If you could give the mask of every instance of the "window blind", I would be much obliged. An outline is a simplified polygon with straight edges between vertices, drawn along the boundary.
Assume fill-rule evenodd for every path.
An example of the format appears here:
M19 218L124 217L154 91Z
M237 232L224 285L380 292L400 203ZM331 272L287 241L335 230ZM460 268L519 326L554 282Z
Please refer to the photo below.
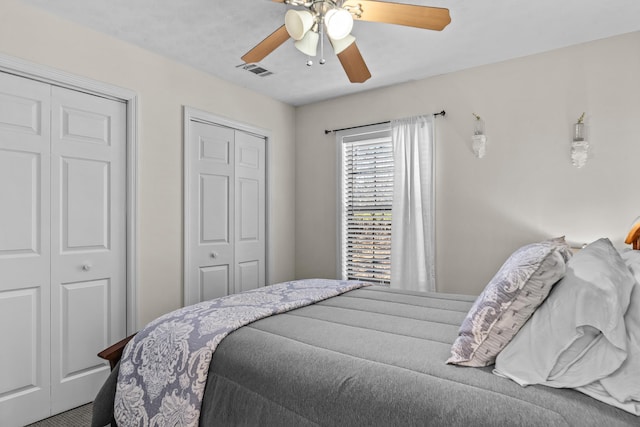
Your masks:
M393 155L391 137L351 142L343 142L342 147L342 231L342 278L370 281L388 284L390 280L391 254L391 231L393 191Z

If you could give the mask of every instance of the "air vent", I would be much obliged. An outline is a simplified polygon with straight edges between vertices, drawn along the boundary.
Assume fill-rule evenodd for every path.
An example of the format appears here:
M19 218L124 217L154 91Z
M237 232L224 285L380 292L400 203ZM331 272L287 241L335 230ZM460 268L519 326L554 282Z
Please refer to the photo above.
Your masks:
M266 69L258 64L252 63L246 64L248 63L244 63L237 66L235 67L237 68L241 68L261 77L265 77L274 74L274 73Z

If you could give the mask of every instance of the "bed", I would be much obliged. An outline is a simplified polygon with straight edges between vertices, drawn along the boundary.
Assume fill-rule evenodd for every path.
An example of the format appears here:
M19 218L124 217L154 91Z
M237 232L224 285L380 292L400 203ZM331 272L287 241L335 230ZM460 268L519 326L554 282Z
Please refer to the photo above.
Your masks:
M494 357L477 363L487 366L471 367L455 361L455 347L463 339L462 328L482 297L405 291L378 286L366 286L298 308L254 321L231 332L217 345L210 362L198 422L202 426L225 425L267 425L290 426L321 425L375 426L406 425L456 426L639 426L640 417L575 387L569 388L538 384L523 386L510 376L511 357L499 373ZM93 426L103 426L112 421L116 384L120 365L116 364L111 375L94 401ZM514 336L525 335L528 318ZM630 375L638 375L634 383L640 383L639 371L630 370ZM529 315L531 321L540 308L535 308ZM555 286L559 279L551 276ZM150 417L145 424L154 425ZM550 295L560 294L551 289Z

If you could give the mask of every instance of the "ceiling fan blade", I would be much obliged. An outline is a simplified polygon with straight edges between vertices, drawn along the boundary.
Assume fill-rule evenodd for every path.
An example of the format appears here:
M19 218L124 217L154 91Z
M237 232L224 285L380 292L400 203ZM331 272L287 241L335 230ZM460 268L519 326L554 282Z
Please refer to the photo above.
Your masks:
M369 79L371 75L369 70L357 47L354 41L350 46L337 55L351 83L362 83Z
M240 58L246 63L254 63L260 61L289 39L289 35L284 25L283 25L276 30L243 56Z
M366 21L387 23L439 31L445 28L451 21L449 10L445 8L441 8L370 0L347 0L343 6L352 7L361 6L362 12L360 17L354 16L355 20L362 20Z

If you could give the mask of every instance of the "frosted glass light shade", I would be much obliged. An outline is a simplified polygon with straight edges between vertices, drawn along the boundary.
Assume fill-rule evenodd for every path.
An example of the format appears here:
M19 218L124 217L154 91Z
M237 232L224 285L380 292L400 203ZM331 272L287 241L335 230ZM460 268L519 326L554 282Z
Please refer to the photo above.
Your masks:
M337 40L341 39L350 34L353 27L353 18L350 12L344 9L330 9L325 15L324 21L326 26L328 37Z
M483 158L486 153L486 147L487 137L481 134L477 134L472 136L472 149L474 153L477 158Z
M355 42L356 38L350 35L347 35L347 36L337 40L332 38L329 38L330 41L336 55L340 54L343 51L347 48L353 43Z
M302 52L308 56L316 56L317 52L317 48L319 40L319 33L312 31L308 31L305 35L301 40L295 42L294 45L298 50Z
M572 165L577 168L581 168L586 165L589 155L589 149L590 147L588 141L584 140L579 141L578 140L571 142L571 155Z
M291 9L285 13L285 27L289 35L295 40L301 40L313 25L314 21L313 15L308 11L303 11Z

